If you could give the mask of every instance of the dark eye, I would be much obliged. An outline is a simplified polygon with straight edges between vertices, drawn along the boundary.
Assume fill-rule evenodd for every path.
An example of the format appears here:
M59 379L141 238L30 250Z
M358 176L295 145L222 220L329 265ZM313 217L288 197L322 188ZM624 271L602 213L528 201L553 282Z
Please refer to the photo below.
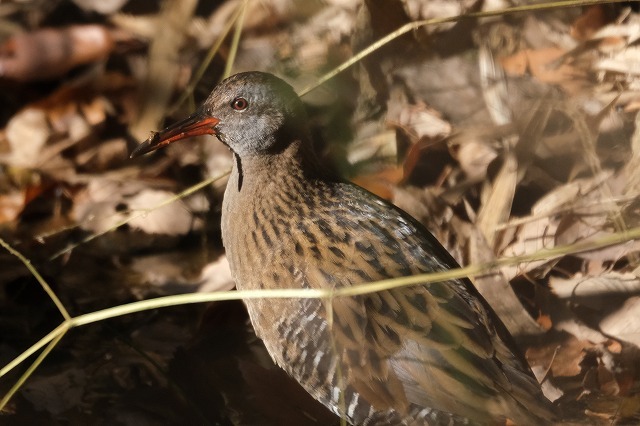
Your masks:
M249 104L247 100L245 98L239 97L237 98L236 98L232 101L231 106L234 110L241 111L247 108Z

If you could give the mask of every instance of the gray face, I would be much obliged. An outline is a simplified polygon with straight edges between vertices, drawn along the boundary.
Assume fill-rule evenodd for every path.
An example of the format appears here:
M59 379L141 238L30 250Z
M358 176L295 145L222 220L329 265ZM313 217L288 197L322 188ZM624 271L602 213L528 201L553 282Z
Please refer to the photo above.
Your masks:
M219 122L214 129L218 139L230 147L235 153L241 157L274 153L283 149L287 143L300 136L306 119L301 101L290 86L282 80L269 74L257 72L250 72L235 75L223 81L215 88L202 106L201 112L206 115L217 118Z
M214 134L240 157L256 156L274 154L283 150L294 141L303 138L306 134L306 117L302 103L291 87L282 80L269 74L258 72L248 72L235 75L218 84L203 105L192 115L158 132L154 132L132 152L131 157L140 156L177 141L194 136Z

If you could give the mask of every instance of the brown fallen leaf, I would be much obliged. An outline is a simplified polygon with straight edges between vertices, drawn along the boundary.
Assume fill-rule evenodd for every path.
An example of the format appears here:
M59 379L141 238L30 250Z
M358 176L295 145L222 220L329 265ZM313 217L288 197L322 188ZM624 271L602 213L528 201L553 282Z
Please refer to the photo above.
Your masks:
M404 175L402 167L389 167L372 174L358 176L352 179L353 182L384 199L391 200L393 196L393 187L402 181Z
M568 336L563 342L550 342L547 344L529 348L526 353L526 357L532 366L543 366L550 369L553 377L573 377L579 375L582 370L581 363L585 355L585 349L591 348L595 345L587 341L579 340L573 336Z
M0 47L0 77L24 82L57 78L78 65L106 59L114 48L114 41L109 29L100 25L81 25L57 29L51 28L13 36Z
M525 49L501 60L503 68L509 73L513 75L523 75L527 72L541 82L551 84L555 84L560 86L570 94L579 93L580 89L587 84L586 76L584 71L570 64L564 57L568 52L563 49L555 47L549 47L538 49Z
M594 33L607 23L607 18L604 5L594 5L585 8L583 13L574 23L571 28L570 33L572 37L578 40L583 41L589 40Z

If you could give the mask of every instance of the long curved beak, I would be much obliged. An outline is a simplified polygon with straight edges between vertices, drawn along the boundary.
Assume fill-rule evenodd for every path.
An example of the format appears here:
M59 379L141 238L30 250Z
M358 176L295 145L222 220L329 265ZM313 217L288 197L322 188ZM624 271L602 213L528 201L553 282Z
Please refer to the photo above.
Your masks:
M177 122L158 132L152 132L149 138L136 147L131 154L129 158L135 158L165 146L176 141L195 136L208 134L212 135L215 134L215 127L221 121L217 118L208 116L200 111L198 111L188 117Z

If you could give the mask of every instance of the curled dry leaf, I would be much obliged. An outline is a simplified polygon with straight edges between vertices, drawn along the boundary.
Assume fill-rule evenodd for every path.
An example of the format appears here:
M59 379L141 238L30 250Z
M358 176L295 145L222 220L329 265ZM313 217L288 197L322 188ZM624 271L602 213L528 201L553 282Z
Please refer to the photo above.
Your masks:
M564 212L578 209L577 202L584 208L591 206L595 191L602 185L611 179L612 175L612 171L604 171L591 178L576 179L558 187L548 193L537 202L532 208L532 212L534 216L538 216L546 215L551 216L560 214Z
M596 276L589 276L585 277L577 275L570 279L563 279L556 277L551 277L549 283L553 292L566 303L570 302L571 306L580 306L589 308L592 316L604 317L599 320L600 330L608 336L623 341L627 341L640 347L640 281L635 274L612 271ZM565 318L565 325L573 322L573 331L577 331L578 321ZM584 332L584 324L580 327Z
M278 53L281 59L289 59L293 61L302 73L314 73L325 64L333 62L336 58L331 58L337 56L346 59L351 53L345 42L355 30L356 20L356 11L360 2L352 0L325 2L325 7L306 21L305 25L301 25L294 29L287 37L282 39ZM304 4L312 4L316 2L308 2Z
M135 273L136 281L151 285L158 291L167 294L171 294L191 292L209 292L231 290L234 285L226 256L222 255L212 262L204 264L205 259L191 250L176 250L169 252L156 253L146 256L139 256L132 259L129 269Z
M403 105L399 110L397 118L391 117L391 110L388 116L389 124L399 127L411 138L414 143L423 139L432 140L441 139L450 135L452 131L451 123L443 119L440 113L423 103L419 103L415 105Z
M606 344L610 339L599 331L591 327L576 317L576 313L571 309L571 305L564 300L556 298L549 298L548 309L553 325L554 330L567 333L581 341L587 341L596 344Z
M45 112L43 110L35 108L26 108L15 115L9 120L6 130L6 137L9 143L11 151L8 158L2 160L13 166L28 168L36 167L39 161L41 151L50 137L52 132L49 126Z
M105 149L106 145L93 143L98 129L107 119L108 102L103 96L96 96L90 91L60 89L49 97L20 111L9 120L5 132L5 137L9 146L9 153L0 155L0 162L12 167L39 170L58 180L69 181L75 176L75 166L84 165L88 158L101 154L103 150L107 151L103 157L107 157L109 161L120 162L126 157L125 141L120 138L119 150ZM79 156L75 158L60 153L74 146L80 146L75 152L80 152ZM85 147L93 153L81 152Z
M494 123L500 125L509 124L512 120L512 112L509 103L509 93L504 71L496 62L491 50L483 43L480 47L478 61L479 59L480 79L483 96L487 106L487 109Z
M180 199L160 207L158 206L177 194L168 191L143 188L138 185L127 185L96 178L76 197L72 211L72 216L80 225L84 229L97 233L106 231L130 217L129 226L143 231L150 234L177 235L184 235L194 227L194 219Z
M620 46L628 46L640 39L640 17L636 14L632 14L627 16L623 23L618 23L607 25L596 32L591 38L593 40L615 40L620 41L615 45ZM611 42L600 46L600 49L606 49L606 46L611 46Z
M230 0L222 3L211 15L206 23L192 26L189 30L202 48L209 48L220 35L221 31L234 16L239 7L246 7L243 25L243 31L250 40L255 33L271 35L288 22L311 18L324 8L329 8L335 5L345 7L355 7L355 0L312 2L305 0L263 0L259 2L246 2L243 6L244 0ZM325 31L332 27L325 21ZM306 24L304 28L310 30Z
M565 299L571 299L572 302L581 304L596 309L608 308L611 304L611 300L604 296L612 297L625 298L634 295L640 295L640 280L634 273L624 273L612 271L607 273L596 276L580 276L579 274L569 279L564 279L557 277L550 277L549 283L551 288L558 297Z
M617 339L632 343L640 348L640 296L634 296L625 301L621 307L601 320L599 325L602 332ZM637 286L638 281L634 282Z
M147 189L128 199L128 206L131 211L136 212L148 210L148 212L142 216L133 217L129 224L134 227L153 234L180 235L184 235L192 229L193 219L190 213L179 199L167 205L157 208L160 204L165 202L177 194L167 191Z
M60 29L43 29L30 33L20 34L12 37L0 47L0 77L24 82L56 78L79 65L106 59L114 48L114 42L108 29L100 25L86 25L84 26L72 26Z
M469 182L476 183L483 181L486 177L489 164L497 157L498 153L490 144L483 140L475 139L471 139L460 144L456 151L456 158L460 167L464 172Z
M122 163L122 159L128 157L129 153L126 142L123 138L114 138L116 139L105 140L98 145L90 148L78 154L75 160L76 164L94 172L108 170L114 166Z
M581 363L585 355L585 350L593 348L593 344L587 341L577 339L576 337L567 335L563 341L559 342L551 342L547 344L529 348L526 353L527 359L533 367L540 366L550 370L553 377L573 377L579 375L582 371Z
M554 247L555 243L554 237L558 224L549 217L540 217L524 222L520 225L515 233L515 239L505 247L501 254L506 257L512 257L528 255L544 249ZM508 280L537 268L550 262L549 260L538 260L519 264L504 266L501 270Z
M235 285L231 273L228 261L226 255L222 255L217 260L206 265L202 270L200 276L200 286L198 290L200 292L209 292L231 290Z
M517 226L512 241L505 244L505 248L498 252L504 256L516 256L525 255L564 244L571 244L600 234L608 220L608 213L613 208L611 204L602 202L602 185L612 185L612 171L604 171L590 178L578 179L560 186L549 192L534 204L531 216L511 220L511 225ZM607 260L616 259L637 248L636 243L633 242L577 255L587 259ZM541 260L502 268L509 278L533 270L549 261Z
M257 2L240 0L230 0L222 3L207 19L193 18L185 30L201 49L209 49L222 34L221 33L236 15L239 8L245 7L243 26L243 36L234 67L237 71L255 69L275 71L279 64L287 63L287 70L296 69L302 75L317 75L318 68L347 58L350 54L348 40L354 30L356 11L361 2L357 0L310 1L306 0L265 0ZM147 37L151 37L155 31L156 25L121 15L116 18L119 24ZM288 22L304 23L301 25L282 25Z

